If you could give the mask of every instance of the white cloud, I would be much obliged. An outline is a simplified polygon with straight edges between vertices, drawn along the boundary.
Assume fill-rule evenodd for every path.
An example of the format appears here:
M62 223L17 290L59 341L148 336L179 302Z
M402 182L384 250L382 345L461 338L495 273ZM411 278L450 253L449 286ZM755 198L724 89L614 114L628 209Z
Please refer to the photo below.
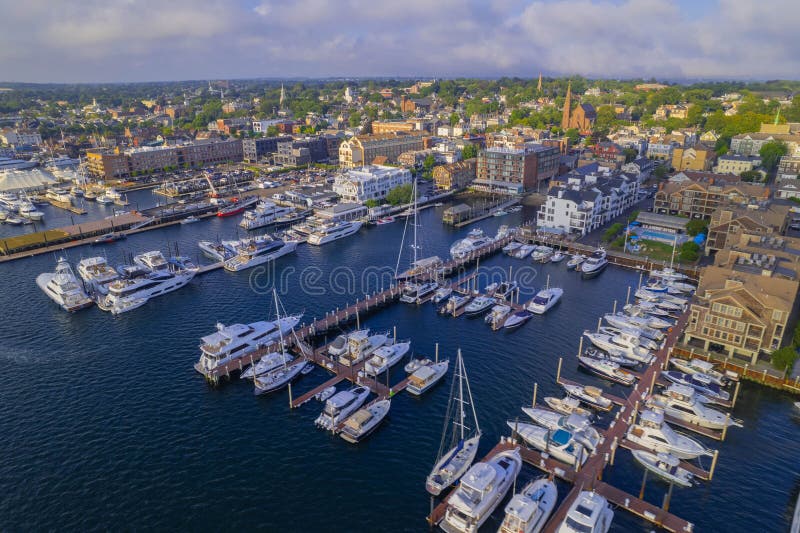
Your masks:
M796 77L799 71L800 13L795 0L717 0L701 9L688 1L640 0L438 0L381 1L377 0L71 0L55 2L44 0L0 0L0 76L10 80L55 81L202 78L264 76L395 75L457 76L462 75L535 75L541 70L550 74L582 74L590 76L699 77Z

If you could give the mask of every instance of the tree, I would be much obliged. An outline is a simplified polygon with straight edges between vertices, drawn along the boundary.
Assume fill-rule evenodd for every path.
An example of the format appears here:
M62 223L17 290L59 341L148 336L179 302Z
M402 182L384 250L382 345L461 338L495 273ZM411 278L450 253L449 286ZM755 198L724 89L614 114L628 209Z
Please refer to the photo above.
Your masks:
M279 129L274 125L269 125L267 129L267 136L270 137L278 136L279 132Z
M760 172L753 170L743 171L740 175L741 181L752 182L757 182L762 181L763 176Z
M771 355L771 362L774 368L785 371L793 366L798 357L796 349L793 345L789 345L774 351Z
M457 125L459 122L460 118L458 114L454 112L450 114L449 121L450 125L453 126Z
M374 199L369 199L364 202L364 205L368 208L372 208L376 207L381 204L378 200Z
M629 215L627 219L629 223L635 221L638 217L640 213L640 211L638 210L633 210Z
M602 239L606 242L610 242L614 240L614 239L620 232L623 228L623 225L620 223L613 223L604 233Z
M788 148L784 142L780 141L771 141L764 144L759 151L759 155L761 156L762 164L769 172L776 168L781 157L787 154Z
M638 150L631 148L626 148L622 150L625 157L625 162L627 163L633 161L637 157L639 153Z
M463 147L462 153L462 159L471 159L477 157L478 149L477 145L472 144L468 144Z
M357 111L353 111L350 115L348 121L349 125L351 128L355 128L359 126L361 122L361 113Z
M656 167L654 171L654 176L659 179L662 179L666 177L667 172L667 168L665 164L661 164Z
M423 170L427 172L431 170L435 164L436 163L435 158L432 154L428 154L425 158L423 162Z
M570 145L577 145L581 139L579 131L575 128L569 128L563 133L570 141Z
M686 227L686 231L689 236L695 236L701 233L707 234L708 228L708 221L703 219L692 219L687 223Z
M681 246L679 254L680 261L689 263L694 262L698 260L700 256L700 246L693 241L687 241Z
M386 196L386 201L393 206L410 203L412 198L412 194L413 188L411 184L406 184L394 188L389 191Z

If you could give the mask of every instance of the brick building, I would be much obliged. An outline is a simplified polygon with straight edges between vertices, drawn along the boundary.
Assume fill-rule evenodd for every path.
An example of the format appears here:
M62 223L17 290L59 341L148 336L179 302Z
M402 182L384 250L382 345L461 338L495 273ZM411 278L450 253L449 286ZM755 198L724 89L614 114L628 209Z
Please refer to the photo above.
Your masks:
M434 167L432 173L436 188L442 190L454 190L462 189L470 185L476 179L476 170L477 158L470 159L449 164Z

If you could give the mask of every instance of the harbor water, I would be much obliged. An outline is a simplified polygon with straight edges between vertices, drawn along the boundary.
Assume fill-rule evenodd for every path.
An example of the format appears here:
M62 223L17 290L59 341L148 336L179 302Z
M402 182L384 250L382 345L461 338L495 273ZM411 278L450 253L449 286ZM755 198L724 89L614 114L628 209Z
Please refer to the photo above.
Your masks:
M275 316L270 291L274 283L287 312L304 312L306 322L386 286L395 267L405 224L398 223L363 229L355 236L321 247L303 245L270 268L231 274L220 269L197 277L185 288L117 317L93 308L69 315L48 300L33 282L38 273L53 270L56 256L49 254L0 265L3 276L0 365L0 457L0 524L4 530L128 530L405 531L426 531L430 500L423 485L438 450L451 376L419 399L402 392L394 397L388 420L368 439L356 447L313 426L322 405L314 400L290 411L288 390L254 398L251 383L234 377L213 388L191 367L198 357L199 338L214 331L216 323L250 322ZM440 357L454 359L457 348L462 350L483 434L481 457L509 432L505 421L525 417L519 407L531 403L534 383L539 382L538 398L563 394L555 382L558 358L564 357L563 376L625 395L627 390L578 371L575 356L582 330L596 328L598 317L625 301L627 287L638 283L638 273L611 266L596 279L584 280L561 264L535 265L498 254L481 262L481 284L510 271L523 285L522 299L547 282L565 289L563 300L545 316L537 316L514 332L493 332L479 319L440 317L430 303L419 307L398 303L362 319L362 325L376 331L397 330L398 339L411 339L413 353L433 357L436 342ZM744 382L735 413L745 427L731 429L725 442L700 440L721 450L714 481L688 489L675 489L669 510L695 524L695 531L786 531L800 486L800 422L789 395ZM121 264L129 254L161 248L198 258L197 240L235 237L239 216L145 232L108 246L74 248L65 253L74 264L81 258L105 253L112 265ZM420 256L447 256L450 244L472 228L457 230L441 225L442 206L420 214ZM643 472L622 448L603 480L638 496ZM614 520L613 531L650 531L654 526L619 509ZM517 224L533 215L525 211L473 224L493 235L500 224ZM330 377L319 367L293 384L295 398ZM644 498L660 505L668 486L650 476ZM542 473L525 465L516 486ZM500 508L484 529L495 531L503 515ZM400 364L392 371L392 384L404 377ZM571 487L559 482L561 499ZM134 193L154 203L150 192ZM407 245L413 231L404 232Z

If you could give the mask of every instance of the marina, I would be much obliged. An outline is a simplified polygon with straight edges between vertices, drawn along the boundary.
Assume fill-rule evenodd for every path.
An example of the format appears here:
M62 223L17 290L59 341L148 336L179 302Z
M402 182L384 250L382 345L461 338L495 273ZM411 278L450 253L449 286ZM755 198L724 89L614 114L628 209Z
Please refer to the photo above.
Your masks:
M238 453L262 453L257 438L277 439L315 455L316 469L339 476L343 450L350 449L366 475L410 470L398 487L377 489L389 491L412 516L378 519L358 507L351 510L356 518L379 529L390 523L389 529L425 530L429 501L422 482L433 464L457 346L462 348L470 375L484 438L477 457L490 456L498 440L512 434L504 423L510 412L516 414L534 382L540 382L541 394L564 395L555 378L564 383L600 384L604 394L626 405L628 391L578 371L575 358L565 358L559 373L557 354L563 354L562 337L574 354L582 331L610 309L613 298L624 298L624 287L637 284L637 274L611 266L595 279L585 280L563 269L563 263L538 266L565 290L561 302L544 315L537 315L510 332L494 332L482 322L439 317L431 301L412 306L398 304L400 285L374 283L357 298L331 294L314 306L299 293L282 291L281 298L290 312L304 312L304 323L295 330L313 346L317 369L292 384L292 389L254 399L248 380L226 380L239 372L238 364L217 375L220 386L204 387L201 376L189 368L196 358L196 339L210 332L215 321L231 322L255 320L266 315L267 295L253 294L248 275L212 270L186 288L115 320L92 309L68 316L53 304L48 322L66 319L94 338L111 335L116 339L126 338L120 328L147 326L150 338L137 348L162 353L161 342L167 342L169 365L132 366L116 357L96 357L94 364L100 374L135 376L132 392L167 387L172 391L163 399L179 420L192 421L197 415L194 399L181 408L174 404L199 397L206 421L215 427L187 422L191 432L224 432L256 439L252 444L242 443ZM748 431L752 420L744 413L736 413L744 419L745 430L730 430L709 488L675 489L668 511L652 503L662 482L648 481L643 499L637 497L643 472L618 442L614 464L602 468L603 481L594 481L594 489L616 506L614 526L641 528L645 522L662 523L669 530L691 521L698 529L719 520L692 503L694 491L720 495L739 474L731 470L742 442L739 431ZM402 364L377 380L359 375L363 361L355 366L336 365L323 351L339 332L360 328L391 332L396 326L400 338L410 337L415 355L426 354L433 361L434 345L439 342L439 359L450 358L450 371L441 384L418 397L404 394L408 375L400 372ZM335 385L358 383L372 390L369 402L391 396L391 411L368 438L356 446L315 429L311 423L322 407L313 397ZM401 227L400 223L362 230L358 235L321 248L299 246L297 254L281 258L279 268L308 263L322 267L334 257L343 258L355 250L369 249L378 241L394 239L392 246L374 249L375 257L395 253ZM524 270L518 260L491 252L458 263L447 261L454 274L448 284L470 284L481 293L492 283ZM548 524L559 518L570 500L568 484L589 480L593 457L578 471L523 446L519 452L525 464L517 482L517 491L541 465L558 480L559 502ZM201 235L227 234L223 229L239 222L214 219L197 224L164 228L167 238L178 241L182 250L194 249ZM152 238L160 232L133 233L128 239L106 246L112 262L116 251L167 248ZM260 482L252 474L259 462L245 458L238 466L212 457L212 464L258 486ZM175 461L177 470L203 479L208 458L196 462L189 453L188 462ZM404 458L412 440L400 434L413 431L414 446L425 449L420 465L410 465ZM326 527L329 507L304 514L306 527ZM277 461L274 476L299 475L294 467L279 464L282 445L266 454ZM30 258L38 271L53 271L52 258ZM265 523L278 525L287 518L271 505ZM444 234L440 248L430 251L446 258L446 249L457 236ZM487 528L501 525L504 502L485 523ZM533 297L530 283L520 283L520 302ZM342 481L351 493L369 497L356 486L356 479ZM436 324L435 333L413 326L421 320ZM226 524L244 524L246 519L226 515ZM133 485L146 485L144 474L131 476ZM182 453L188 443L173 451L150 451L157 455ZM233 497L243 497L236 484L226 487ZM388 458L377 464L366 460L375 453ZM603 432L608 452L614 428ZM153 431L166 431L163 424L144 431L155 438ZM749 399L754 395L751 385L741 387ZM519 354L531 354L530 362L520 363ZM165 526L176 522L168 517L156 520ZM506 441L499 451L520 445ZM122 354L134 353L116 341ZM155 403L142 399L150 409L160 409ZM324 498L324 492L311 487L311 493ZM330 529L345 531L345 524L335 524ZM173 340L176 327L186 332ZM81 361L69 359L64 362L68 367ZM297 354L310 354L298 344ZM578 302L594 300L598 303L587 306ZM226 420L235 408L236 420ZM515 377L499 368L514 369ZM495 341L505 346L496 352ZM436 216L432 208L424 216ZM180 367L177 380L173 366Z

